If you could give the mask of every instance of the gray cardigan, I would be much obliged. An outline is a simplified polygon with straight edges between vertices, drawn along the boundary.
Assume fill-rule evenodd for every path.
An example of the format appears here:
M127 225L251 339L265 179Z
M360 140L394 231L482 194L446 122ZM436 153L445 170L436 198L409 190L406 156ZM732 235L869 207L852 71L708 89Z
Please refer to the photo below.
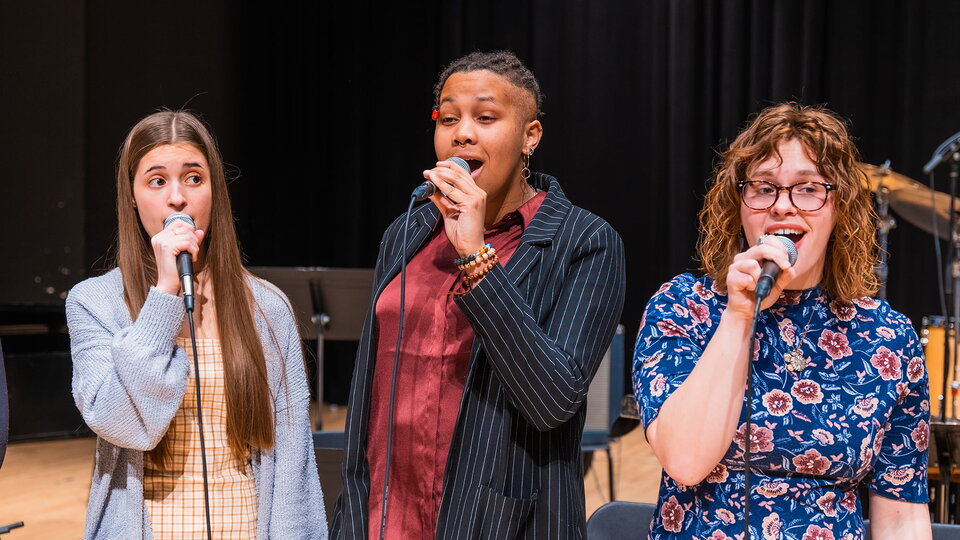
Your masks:
M143 501L143 453L157 445L182 402L190 366L184 350L173 344L186 318L182 299L151 288L136 321L132 322L123 299L122 277L118 268L102 276L90 278L74 286L65 302L73 362L72 395L87 425L98 435L95 464L86 518L84 539L151 539L150 519ZM269 384L274 401L275 419L275 447L255 454L252 460L259 507L257 539L327 538L326 516L312 446L308 412L309 394L298 331L283 293L267 282L254 278L247 278L255 300L256 328L265 352Z

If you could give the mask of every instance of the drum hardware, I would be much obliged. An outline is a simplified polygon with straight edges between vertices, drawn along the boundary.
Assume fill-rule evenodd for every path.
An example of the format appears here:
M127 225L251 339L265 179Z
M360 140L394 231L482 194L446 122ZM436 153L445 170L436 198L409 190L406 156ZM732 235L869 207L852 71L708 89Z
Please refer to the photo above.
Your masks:
M869 189L875 193L878 214L880 218L878 225L878 242L882 249L876 272L882 286L878 297L883 299L888 270L886 263L886 245L888 232L896 224L889 221L888 207L915 226L943 240L947 240L949 251L944 267L938 273L943 279L944 296L953 302L942 302L941 307L946 311L948 305L952 304L952 321L960 320L960 230L957 218L960 213L960 203L957 199L957 183L960 165L960 133L946 142L935 152L936 164L947 160L951 165L949 194L940 192L928 187L910 178L891 170L889 160L880 166L862 163L858 165L865 175ZM959 387L954 389L952 381L958 381L956 353L960 347L960 335L951 324L944 326L942 368L929 360L937 356L926 343L930 341L929 334L923 339L932 395L938 395L939 419L944 422L948 417L955 418L960 411L958 400Z
M859 164L860 168L867 176L869 189L877 195L885 189L889 205L899 216L918 228L931 234L935 234L945 241L950 239L950 205L951 196L947 193L936 191L915 180L891 170L888 161L879 166L863 163ZM954 202L955 208L960 213L960 202ZM882 211L878 203L878 214Z
M957 181L960 174L960 167L958 167L958 154L951 155L950 179L949 226L948 230L952 241L949 244L950 250L948 259L950 267L950 275L952 279L946 281L945 296L953 300L953 314L954 322L960 320L960 233L957 220L958 212L956 207L957 197ZM951 351L948 342L944 344L945 355L951 352L950 358L953 366L952 372L954 381L956 377L956 365L958 346L960 346L960 334L954 329L953 347ZM943 392L946 395L947 387L947 380L950 374L945 363L944 369ZM946 420L946 410L941 409L941 420ZM931 185L933 179L931 175Z
M952 318L948 325L943 316L927 316L922 318L922 325L919 337L924 353L929 379L931 398L931 417L953 419L960 417L960 403L958 403L958 394L953 392L960 392L960 379L957 375L956 368L956 360L953 354L953 347L955 331L955 325ZM947 350L940 348L943 343L949 345ZM952 392L947 392L948 387Z
M889 273L888 258L888 238L890 230L896 227L896 220L889 213L889 200L890 188L886 179L891 176L890 162L888 159L868 177L877 184L871 187L875 194L876 209L878 216L878 239L880 258L874 269L877 276L880 286L876 296L881 299L886 299L886 285Z

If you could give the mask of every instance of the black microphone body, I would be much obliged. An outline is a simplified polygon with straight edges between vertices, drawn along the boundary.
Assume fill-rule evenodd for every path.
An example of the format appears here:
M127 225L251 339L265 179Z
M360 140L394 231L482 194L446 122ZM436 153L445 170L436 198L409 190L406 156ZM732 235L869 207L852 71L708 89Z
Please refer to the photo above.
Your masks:
M425 200L439 191L438 189L431 181L427 180L413 190L411 196L417 201ZM471 169L468 163L463 159L456 157L452 157L445 160L455 163L470 173Z
M760 276L755 290L755 294L757 301L761 301L769 295L775 283L779 276L781 269L777 263L768 260L763 263ZM776 235L766 235L764 236L774 238L782 242L787 250L790 264L794 265L797 259L797 249L795 243L787 237ZM760 243L764 241L762 236Z
M182 251L177 256L177 266L184 298L184 304L187 311L193 311L195 303L194 298L193 280L192 257L191 253L187 251ZM182 213L177 212L169 215L164 222L164 229L177 220L183 221L195 227L195 223L190 216Z

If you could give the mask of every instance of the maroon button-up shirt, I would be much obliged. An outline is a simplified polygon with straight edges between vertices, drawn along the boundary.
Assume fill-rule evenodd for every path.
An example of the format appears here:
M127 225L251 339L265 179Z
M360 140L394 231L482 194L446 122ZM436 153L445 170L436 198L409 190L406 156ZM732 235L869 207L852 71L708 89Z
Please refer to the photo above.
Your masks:
M464 388L475 334L465 316L455 304L451 292L459 289L463 273L452 262L459 256L447 237L441 223L429 241L407 264L405 326L398 367L387 519L385 538L405 540L434 537L442 493L445 467ZM379 538L391 378L399 322L400 280L399 274L383 291L376 304L378 339L368 428L367 457L370 468L369 518L368 533L371 539ZM505 265L518 246L523 232L545 198L545 192L541 192L485 231L485 241L495 247L501 265Z

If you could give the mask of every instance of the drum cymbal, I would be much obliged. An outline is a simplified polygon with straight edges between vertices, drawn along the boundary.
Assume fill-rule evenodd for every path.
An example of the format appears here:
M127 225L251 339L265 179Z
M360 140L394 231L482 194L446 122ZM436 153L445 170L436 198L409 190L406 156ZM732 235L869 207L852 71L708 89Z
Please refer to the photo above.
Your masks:
M901 217L915 226L933 235L936 226L938 236L946 240L950 238L949 229L949 218L950 198L948 194L932 190L915 180L891 170L886 166L879 166L860 162L860 168L867 175L869 189L876 193L883 187L887 188L890 207ZM960 201L956 201L956 208L960 212Z
M919 184L917 187L908 189L899 189L890 193L889 198L890 205L898 214L915 226L933 235L936 222L936 233L941 239L950 240L950 196L945 193L931 190ZM960 198L955 203L955 209L960 213Z
M859 163L860 168L867 176L869 189L874 192L878 192L881 186L886 187L890 192L902 189L925 188L922 184L908 177L893 171L885 166L878 166L866 163Z

